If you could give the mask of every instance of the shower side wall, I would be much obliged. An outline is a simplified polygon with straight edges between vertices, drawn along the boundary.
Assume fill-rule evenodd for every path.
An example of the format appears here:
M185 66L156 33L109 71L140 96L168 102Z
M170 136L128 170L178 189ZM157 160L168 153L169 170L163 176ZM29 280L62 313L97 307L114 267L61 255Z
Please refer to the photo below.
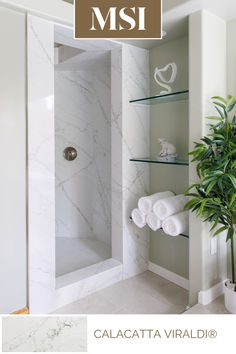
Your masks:
M134 224L131 224L129 219L132 209L137 207L137 203L139 198L149 193L149 168L148 164L137 163L129 162L130 158L149 156L149 106L136 105L129 103L130 100L149 96L149 54L148 50L129 45L123 45L122 62L122 78L123 82L122 87L122 172L123 202L123 264L124 278L131 277L148 269L149 247L149 230L147 226L142 229L137 228Z

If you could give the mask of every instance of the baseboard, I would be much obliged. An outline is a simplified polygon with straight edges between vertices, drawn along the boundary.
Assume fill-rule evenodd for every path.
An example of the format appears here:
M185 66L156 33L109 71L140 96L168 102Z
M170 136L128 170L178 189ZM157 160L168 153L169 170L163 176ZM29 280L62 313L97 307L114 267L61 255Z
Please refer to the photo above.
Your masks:
M150 262L149 261L148 268L149 270L154 273L157 274L166 279L187 290L189 289L189 280L185 278L158 265L154 263Z
M198 303L202 305L206 305L210 303L218 297L224 293L224 285L226 281L226 280L223 281L206 290L203 290L199 292L198 297Z

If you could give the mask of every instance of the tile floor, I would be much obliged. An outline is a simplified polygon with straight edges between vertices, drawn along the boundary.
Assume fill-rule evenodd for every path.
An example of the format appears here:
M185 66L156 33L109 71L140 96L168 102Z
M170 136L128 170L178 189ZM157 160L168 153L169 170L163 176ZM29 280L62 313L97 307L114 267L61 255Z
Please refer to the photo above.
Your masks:
M224 299L223 295L216 299L211 303L205 306L198 304L194 306L185 312L183 313L186 314L229 314L229 312L225 309L224 304Z
M54 312L56 314L177 314L182 313L185 311L188 304L188 291L151 272L147 271L132 278L122 281L77 301L61 308Z

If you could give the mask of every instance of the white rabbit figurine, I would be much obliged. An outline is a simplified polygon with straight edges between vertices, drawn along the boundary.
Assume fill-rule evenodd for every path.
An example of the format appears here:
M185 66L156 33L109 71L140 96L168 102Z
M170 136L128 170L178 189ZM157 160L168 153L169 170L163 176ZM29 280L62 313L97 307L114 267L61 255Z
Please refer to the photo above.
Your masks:
M160 144L162 148L161 151L160 151L158 156L163 157L171 155L175 155L176 153L176 147L172 144L166 141L166 139L160 138L159 137L158 141Z

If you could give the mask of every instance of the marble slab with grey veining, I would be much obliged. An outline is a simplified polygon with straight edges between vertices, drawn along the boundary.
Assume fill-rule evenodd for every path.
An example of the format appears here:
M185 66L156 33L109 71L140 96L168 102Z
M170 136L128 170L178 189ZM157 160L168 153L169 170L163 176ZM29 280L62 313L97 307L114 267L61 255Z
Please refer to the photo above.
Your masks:
M71 317L65 316L47 316L43 317L25 316L13 316L9 317L3 317L2 322L2 351L5 352L87 352L87 317L78 316Z
M55 36L53 23L37 17L28 15L28 132L29 170L28 174L29 214L29 299L30 313L34 314L47 313L121 280L139 274L148 268L149 232L146 228L140 229L129 223L129 215L140 197L148 193L149 169L147 165L130 163L129 158L137 156L147 156L149 151L149 114L148 107L138 107L129 103L131 99L148 96L149 90L149 59L147 50L127 45L111 48L111 71L100 70L86 81L88 75L61 71L54 74L54 44ZM66 286L58 287L55 275L55 238L56 230L64 237L69 235L69 231L82 237L93 234L103 243L112 239L112 265L116 261L117 265L105 270L99 265L92 269L93 274L86 278L76 279ZM84 167L88 170L83 180L80 198L74 193L77 189L72 182L71 176L64 167L55 171L55 131L58 136L61 132L60 153L67 143L72 142L78 147L81 166L73 164L75 176L85 173ZM61 86L61 95L68 94L74 103L66 107L66 114L59 106L58 119L55 123L54 98L55 92L54 77ZM68 229L68 219L61 213L55 213L55 191L60 193L63 203L64 214L73 210L73 220L79 220L79 225L74 222ZM63 130L68 128L70 122L69 139L65 142ZM80 92L82 96L78 110L77 101L72 94L77 96ZM89 200L88 195L94 187L93 199ZM68 39L64 32L62 27L62 37ZM85 145L81 144L83 139L87 140ZM81 177L77 182L82 183Z

